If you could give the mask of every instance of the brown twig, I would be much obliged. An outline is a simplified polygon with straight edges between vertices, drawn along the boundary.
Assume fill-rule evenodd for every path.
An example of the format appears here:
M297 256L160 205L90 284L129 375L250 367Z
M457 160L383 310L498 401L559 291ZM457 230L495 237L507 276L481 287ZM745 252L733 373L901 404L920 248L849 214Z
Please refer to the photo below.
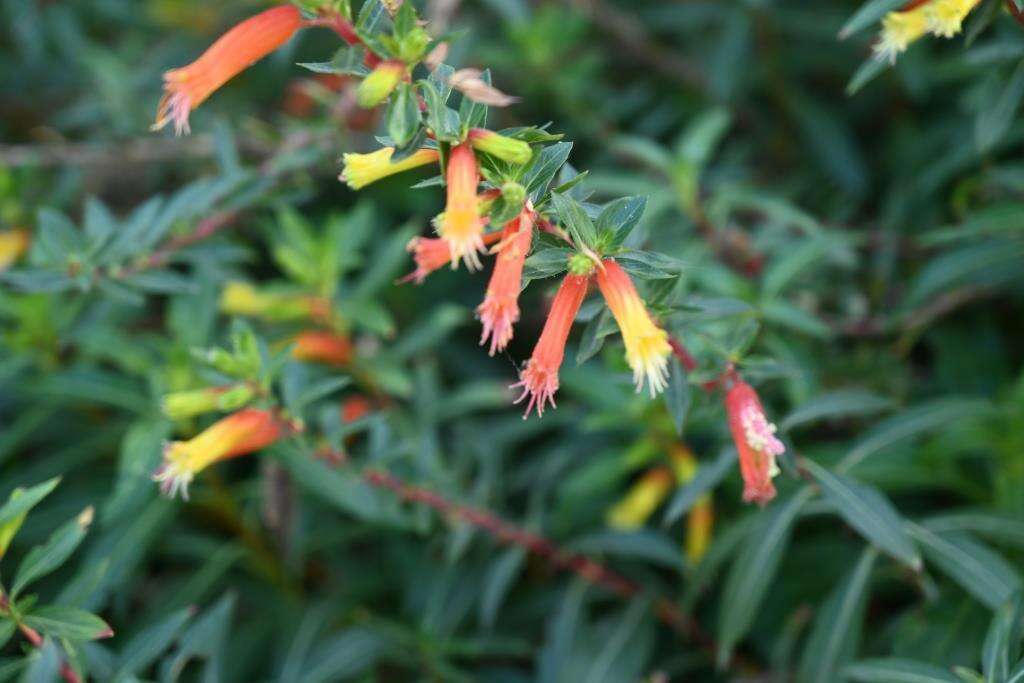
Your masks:
M647 593L641 586L587 556L562 548L549 539L506 521L489 511L452 502L436 492L419 486L408 484L391 474L380 470L369 469L362 472L364 480L376 488L390 491L404 501L425 505L446 517L463 521L485 531L500 542L515 545L545 560L556 568L572 572L591 584L601 587L620 598L629 599ZM653 610L658 619L685 637L695 642L713 657L717 652L717 644L692 616L682 611L675 602L664 596L651 596Z
M1014 0L1004 0L1005 7L1011 16L1024 28L1024 12L1018 8Z

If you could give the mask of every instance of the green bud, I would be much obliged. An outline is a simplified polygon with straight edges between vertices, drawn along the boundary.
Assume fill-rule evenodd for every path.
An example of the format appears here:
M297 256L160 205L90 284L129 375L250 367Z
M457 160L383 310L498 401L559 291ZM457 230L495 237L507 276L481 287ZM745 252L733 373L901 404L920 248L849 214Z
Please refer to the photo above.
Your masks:
M474 128L469 131L468 139L474 149L511 163L519 165L527 163L532 157L532 150L527 142L504 136L489 130Z
M401 81L406 72L406 67L403 62L396 60L389 60L379 64L359 85L356 92L356 98L359 105L365 108L372 108L386 100Z
M595 263L590 257L585 254L578 252L569 257L568 271L573 275L588 276L592 273L595 267Z

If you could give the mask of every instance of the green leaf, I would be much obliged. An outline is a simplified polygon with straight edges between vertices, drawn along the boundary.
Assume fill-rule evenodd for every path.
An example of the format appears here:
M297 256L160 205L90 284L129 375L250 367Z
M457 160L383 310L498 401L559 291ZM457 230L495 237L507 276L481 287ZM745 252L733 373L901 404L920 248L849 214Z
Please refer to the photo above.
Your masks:
M66 638L73 641L92 640L113 636L113 631L103 619L89 612L77 608L53 605L48 605L32 609L24 618L26 624L35 629L54 638Z
M399 148L405 147L414 137L420 128L420 111L417 97L411 84L400 83L390 99L387 116L387 131L395 146Z
M811 487L804 487L788 499L775 502L770 508L759 513L759 521L747 537L742 552L734 561L725 582L718 628L719 641L718 660L720 665L724 665L729 659L734 648L745 635L753 623L763 600L774 580L791 535L794 523L802 507L812 496Z
M647 205L647 196L632 196L617 199L604 206L596 221L596 228L600 236L607 234L613 236L608 249L615 249L622 245L626 239L639 222Z
M892 658L881 658L860 661L844 668L842 674L845 680L860 683L962 683L951 673L933 665L908 659Z
M894 404L891 400L863 390L855 389L842 389L818 395L798 407L780 421L779 428L785 432L797 427L813 423L823 419L858 417L872 414L892 408Z
M576 357L576 364L581 365L599 352L602 347L607 336L615 333L618 327L609 309L604 307L587 322L581 335Z
M158 657L169 649L184 627L194 614L194 608L189 607L177 611L161 619L152 625L140 631L124 646L117 660L117 671L114 677L115 682L130 680L132 675L139 674L151 666Z
M1022 587L1022 582L1018 573L1005 559L983 544L964 533L949 533L937 534L915 523L908 523L907 528L920 545L926 557L936 565L963 589L991 609L997 609Z
M34 548L25 556L18 568L11 592L12 599L17 597L24 588L34 581L56 570L68 559L84 538L93 516L93 509L89 507L52 534L45 544Z
M809 459L802 459L803 463L821 487L826 499L833 504L847 522L878 548L916 571L921 569L921 558L912 540L904 527L904 521L888 499L879 491L873 487L858 482L848 477L833 473Z
M546 147L534 154L523 175L521 183L526 189L529 197L536 205L540 202L548 187L563 165L567 160L572 148L572 142L559 142Z
M420 80L419 84L426 107L426 116L427 124L439 141L458 142L458 136L460 124L458 114L445 104L445 99L430 80Z
M877 554L874 550L869 548L863 552L860 559L849 574L832 592L817 615L800 663L798 678L799 683L830 683L836 679L836 671L851 659L858 649L868 594L867 587Z
M299 683L327 683L351 679L371 668L380 656L385 647L386 643L382 637L367 629L359 627L352 627L332 637L313 652L305 666Z
M662 522L663 526L670 525L690 510L700 497L720 483L733 468L737 457L735 448L727 448L722 450L718 457L710 463L701 463L693 479L683 486L677 489L667 506Z
M586 246L594 249L597 236L596 229L593 222L583 209L581 204L567 195L552 192L551 199L553 205L563 226L570 234L578 247Z
M350 75L365 77L370 71L365 64L366 49L360 45L346 46L337 50L329 62L303 63L298 63L299 66L315 73L327 74Z
M484 579L479 608L479 621L486 628L493 627L501 607L523 567L526 557L526 551L516 545L505 550L492 564Z
M852 96L858 92L866 85L888 68L890 65L884 60L871 56L864 60L850 79L846 86L845 91L848 96Z
M523 277L525 281L548 278L564 273L568 268L568 261L573 252L567 248L547 248L536 251L526 259L524 264Z
M905 4L904 0L869 0L862 4L852 17L846 21L840 30L838 36L840 40L846 39L853 34L877 22L888 12L896 10Z
M62 213L53 209L43 208L38 213L38 226L35 242L45 262L55 266L64 266L71 255L81 253L84 247L82 235L72 222Z
M670 361L668 385L664 393L664 400L668 411L673 420L677 435L682 436L684 429L687 415L692 399L691 387L684 369L678 359L673 357Z
M828 339L832 334L831 328L811 313L785 300L775 300L761 303L760 311L764 319L789 328L798 332L822 339Z
M987 414L992 410L988 402L976 399L949 397L943 397L906 409L873 427L854 447L844 458L836 469L840 472L848 471L868 457L894 444L961 421L965 418Z
M575 540L568 544L569 548L580 553L618 556L642 559L672 569L681 569L680 553L677 545L665 536L652 530L644 529L642 530L625 532L617 531L602 531L586 535Z
M25 514L54 490L61 481L61 477L57 476L27 489L18 488L12 493L7 502L0 509L0 526L5 525Z
M684 264L676 258L658 252L633 250L615 255L615 260L630 274L642 279L666 279L678 277L684 269Z
M1014 119L1024 94L1024 60L1022 60L1006 83L1000 95L993 105L983 104L983 108L979 113L975 122L975 137L979 150L984 153L988 151L1006 135Z
M1019 591L996 610L984 642L982 654L982 669L986 683L1003 683L1009 678L1011 664L1019 658L1024 612L1024 597Z

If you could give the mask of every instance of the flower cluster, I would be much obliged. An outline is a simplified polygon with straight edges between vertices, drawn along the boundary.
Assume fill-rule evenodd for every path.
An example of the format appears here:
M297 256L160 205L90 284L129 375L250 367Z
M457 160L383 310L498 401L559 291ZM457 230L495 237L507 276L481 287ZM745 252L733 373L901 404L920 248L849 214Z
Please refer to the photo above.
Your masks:
M910 44L928 34L944 38L951 38L960 32L964 20L981 0L911 0L902 9L886 14L882 22L882 30L874 48L875 53L878 58L894 63L899 54L904 53Z

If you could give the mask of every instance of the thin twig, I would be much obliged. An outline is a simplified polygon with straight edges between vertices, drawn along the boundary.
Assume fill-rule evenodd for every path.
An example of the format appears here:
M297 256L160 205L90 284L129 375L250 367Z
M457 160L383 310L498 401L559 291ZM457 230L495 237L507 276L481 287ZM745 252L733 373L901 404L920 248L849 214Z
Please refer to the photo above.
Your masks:
M599 586L620 598L629 599L648 593L641 586L589 557L563 548L547 538L506 521L489 511L456 503L431 490L419 486L408 484L391 474L380 470L369 469L362 472L363 479L372 486L393 492L402 500L425 505L449 518L461 520L483 530L502 543L515 545L547 561L556 568L573 572L591 584ZM653 610L658 619L698 645L713 656L717 653L717 644L692 616L682 611L675 602L664 596L651 596Z

